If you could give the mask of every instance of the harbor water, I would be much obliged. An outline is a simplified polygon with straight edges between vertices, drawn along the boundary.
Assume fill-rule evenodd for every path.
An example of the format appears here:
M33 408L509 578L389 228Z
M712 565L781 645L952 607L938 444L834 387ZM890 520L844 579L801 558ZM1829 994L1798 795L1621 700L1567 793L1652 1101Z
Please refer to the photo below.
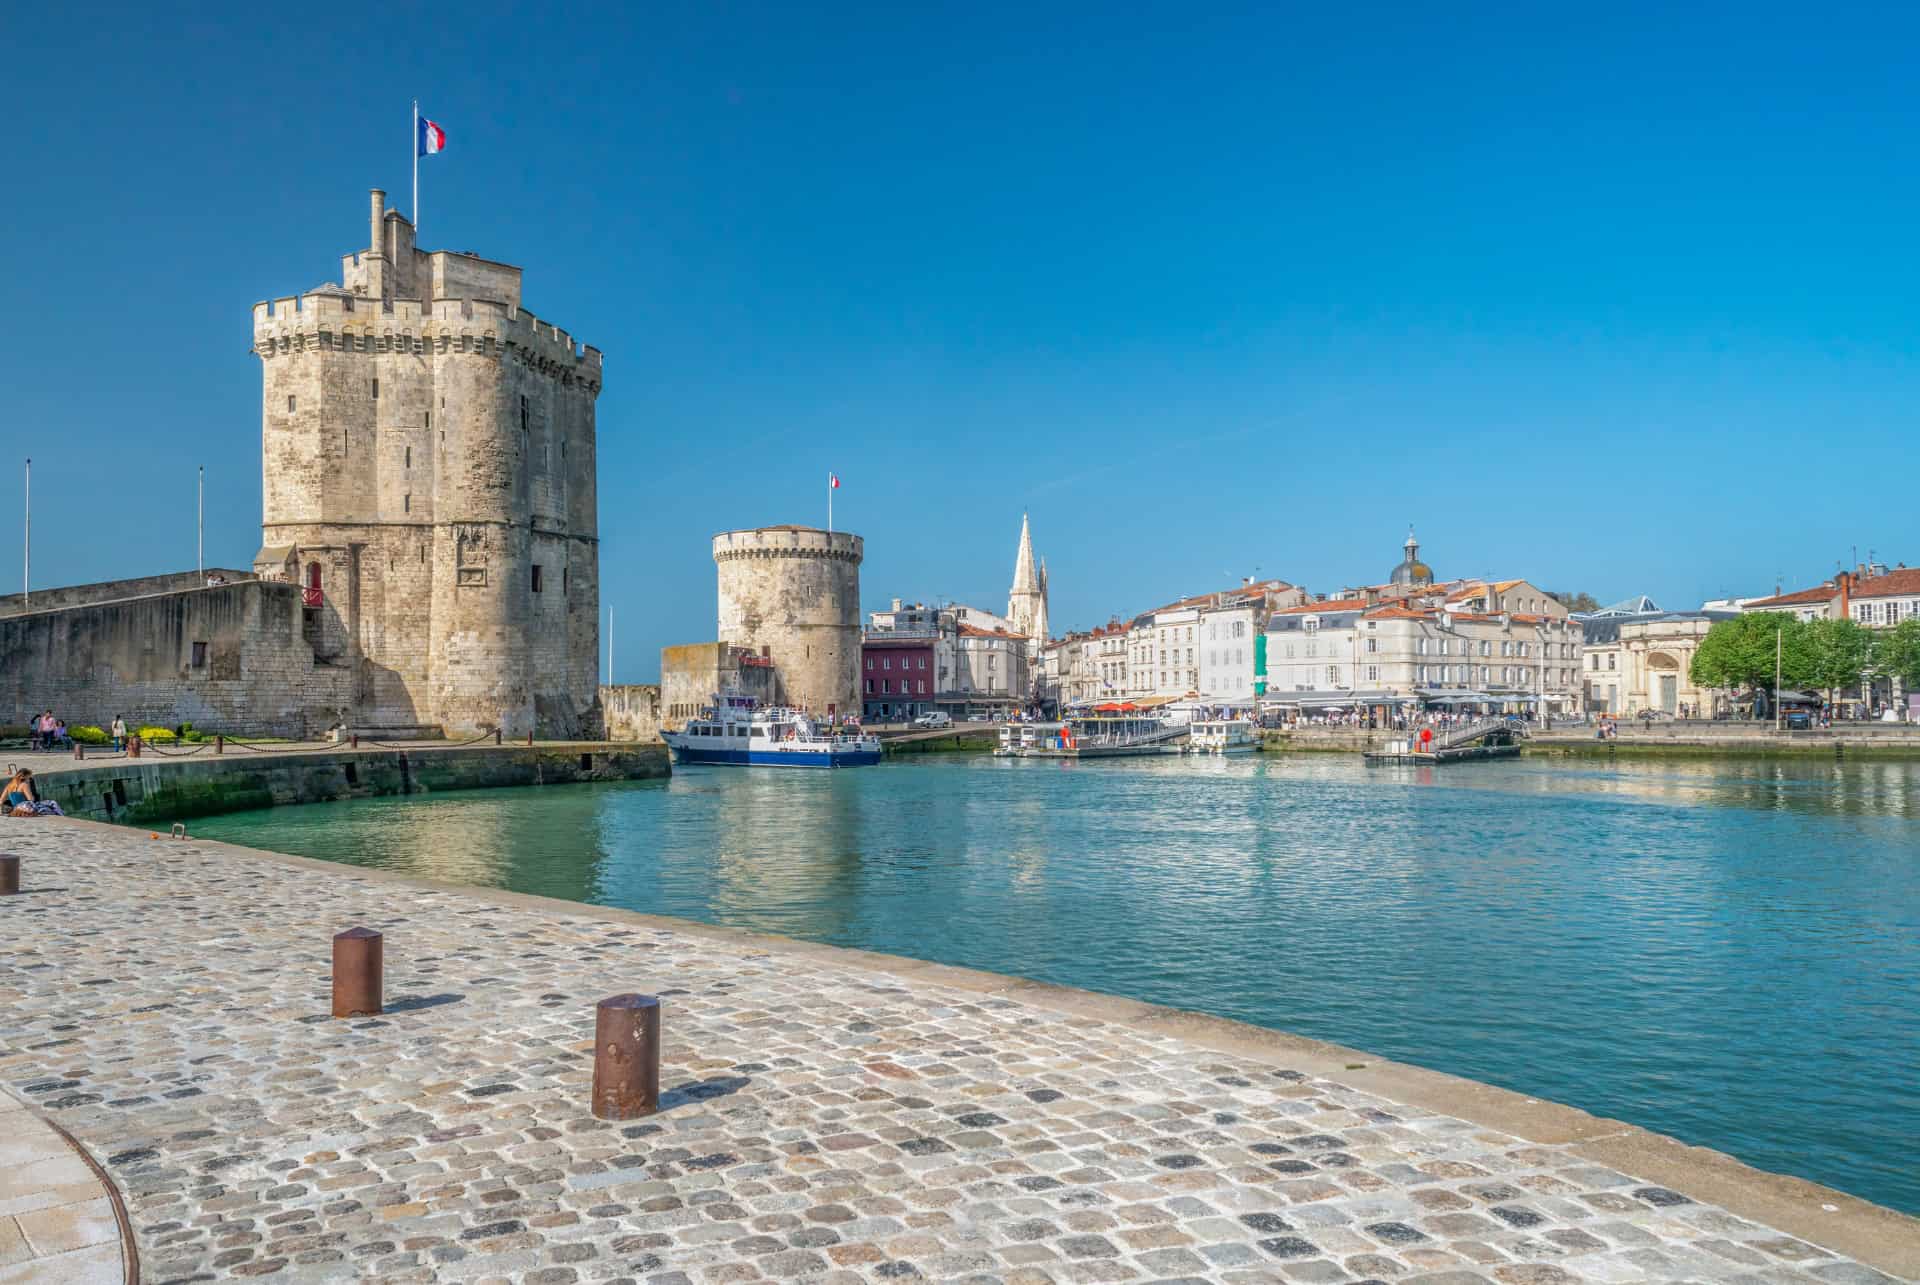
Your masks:
M1318 1037L1609 1115L1920 1214L1920 764L1774 761L1571 766L1533 759L1448 768L1366 768L1347 756L1138 759L1096 763L929 757L839 773L693 767L663 782L490 791L284 808L201 820L196 835L405 873L762 930L1117 993ZM610 991L660 983L639 975L607 979Z

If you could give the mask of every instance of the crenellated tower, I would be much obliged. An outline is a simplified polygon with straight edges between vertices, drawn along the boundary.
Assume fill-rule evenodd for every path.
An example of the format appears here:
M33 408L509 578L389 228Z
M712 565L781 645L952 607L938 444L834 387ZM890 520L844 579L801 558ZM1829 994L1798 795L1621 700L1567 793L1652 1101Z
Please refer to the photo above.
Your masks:
M255 569L264 576L298 579L307 589L303 623L320 659L355 670L353 707L342 716L358 727L438 725L454 736L498 726L508 735L597 735L598 577L595 407L602 380L602 354L520 307L521 269L465 254L417 249L411 223L372 191L369 248L342 257L341 283L254 306L254 346L263 370L263 544Z

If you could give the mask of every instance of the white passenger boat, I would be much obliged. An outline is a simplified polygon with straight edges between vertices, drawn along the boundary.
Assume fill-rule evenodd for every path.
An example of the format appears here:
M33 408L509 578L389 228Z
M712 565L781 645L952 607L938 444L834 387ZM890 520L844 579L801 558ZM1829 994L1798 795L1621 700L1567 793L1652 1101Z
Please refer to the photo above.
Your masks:
M1186 734L1186 726L1170 724L1157 715L1134 712L1130 709L1116 712L1097 711L1090 715L1074 716L1065 723L1010 724L1003 727L997 753L1019 757L1084 759L1178 753L1178 741Z
M724 693L715 695L715 704L678 731L662 733L676 764L827 768L853 767L879 763L882 754L878 738L853 729L822 728L805 712L776 707L757 709L750 697Z
M993 754L1005 757L1023 756L1034 750L1045 749L1059 750L1072 740L1069 724L1058 722L1005 723L1000 729L998 743Z
M1197 754L1227 755L1254 752L1258 747L1258 730L1255 724L1245 719L1195 721L1189 724L1189 750Z

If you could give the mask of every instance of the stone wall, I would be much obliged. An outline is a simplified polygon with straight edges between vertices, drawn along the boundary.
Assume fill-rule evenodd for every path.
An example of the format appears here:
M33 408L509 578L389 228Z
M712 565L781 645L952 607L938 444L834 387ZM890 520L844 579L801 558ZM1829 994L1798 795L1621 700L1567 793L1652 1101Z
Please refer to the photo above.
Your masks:
M20 723L31 713L51 708L71 725L107 726L117 713L131 724L177 725L188 721L201 729L235 734L298 737L316 735L346 715L352 695L352 671L318 662L303 633L300 591L293 585L247 580L236 583L0 619L0 723Z
M203 572L181 572L73 586L35 590L30 599L20 594L0 596L0 617L26 613L56 610L203 587L208 576L217 576L230 583L253 578L253 572L219 568L208 568Z
M661 651L660 726L667 730L678 730L686 720L712 704L716 693L735 690L762 705L787 704L781 673L766 657L744 647L722 642L668 646Z
M119 760L107 765L35 773L36 786L69 815L159 827L187 818L280 805L465 789L662 778L671 772L665 747L590 742L564 746L322 751L257 754L230 748L224 757L207 754L188 760Z
M609 740L636 743L652 743L660 741L662 701L661 685L616 685L599 687L599 698L605 724L605 734Z
M712 542L718 577L718 636L721 641L768 652L778 669L786 703L820 714L859 712L862 641L859 605L859 568L863 559L863 540L856 535L792 525L721 533Z

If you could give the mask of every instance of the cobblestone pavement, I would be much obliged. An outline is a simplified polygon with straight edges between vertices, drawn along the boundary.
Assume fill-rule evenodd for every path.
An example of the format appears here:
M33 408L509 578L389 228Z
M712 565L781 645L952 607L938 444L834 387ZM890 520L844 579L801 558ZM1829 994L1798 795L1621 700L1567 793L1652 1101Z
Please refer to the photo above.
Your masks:
M147 1282L283 1276L296 1279L732 1282L759 1280L1494 1282L1634 1281L1863 1282L1892 1279L1812 1245L1577 1156L1291 1070L1126 1026L897 976L859 955L775 948L607 913L570 913L71 822L32 822L0 831L23 860L26 895L0 903L0 1081L66 1126L104 1160L126 1193ZM627 1126L595 1121L586 1109L593 1002L629 989L663 996L665 1110ZM329 935L356 923L386 932L388 1016L348 1022L327 1017Z

